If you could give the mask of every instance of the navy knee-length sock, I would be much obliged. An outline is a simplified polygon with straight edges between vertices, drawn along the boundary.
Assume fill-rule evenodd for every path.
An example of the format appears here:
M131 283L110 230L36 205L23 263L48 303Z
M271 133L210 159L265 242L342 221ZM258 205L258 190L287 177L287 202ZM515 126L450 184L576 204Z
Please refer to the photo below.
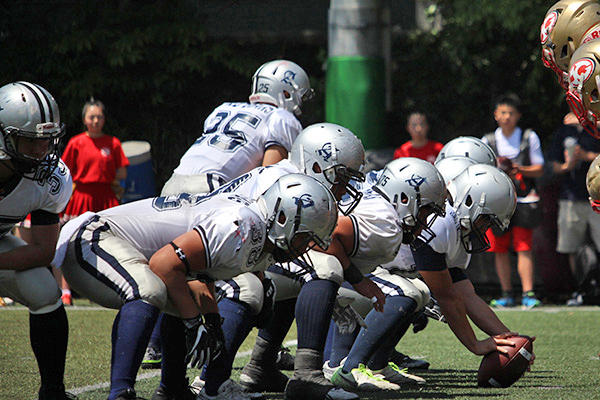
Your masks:
M113 325L112 336L111 379L111 388L108 400L114 400L121 391L134 387L135 379L141 363L159 312L158 308L140 300L135 300L125 304L118 313Z

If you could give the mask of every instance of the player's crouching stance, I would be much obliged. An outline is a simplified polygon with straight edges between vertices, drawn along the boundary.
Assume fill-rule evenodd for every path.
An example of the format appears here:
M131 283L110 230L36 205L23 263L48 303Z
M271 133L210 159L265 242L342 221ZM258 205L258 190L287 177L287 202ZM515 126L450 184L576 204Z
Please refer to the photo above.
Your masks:
M95 214L88 214L71 221L62 229L60 249L66 251L62 271L72 287L84 296L106 307L120 309L113 327L113 350L110 399L137 399L133 386L153 327L160 309L167 314L181 318L185 329L185 339L178 337L165 343L164 352L179 355L193 366L214 360L223 350L223 336L211 281L219 279L229 279L244 272L264 270L276 260L285 261L299 257L313 244L327 248L337 220L337 210L332 193L315 179L299 174L292 174L281 178L254 202L240 195L229 193L202 196L186 194L148 199L130 203ZM172 372L163 366L161 383L170 382L164 389L169 399L191 399L195 397L189 390L183 374L178 382L169 381L163 374ZM178 332L177 327L166 328ZM56 260L60 265L60 254Z
M461 343L474 354L483 355L496 350L506 352L501 346L514 344L509 337L517 334L510 331L490 308L476 293L472 284L464 272L470 261L470 254L486 250L490 246L484 233L493 225L505 230L516 206L515 189L509 177L497 168L487 165L479 164L468 167L448 183L448 201L445 218L437 220L432 227L436 236L431 242L416 249L413 253L416 266L425 282L439 303L448 324ZM468 320L467 316L484 332L491 336L483 340L478 340Z
M331 360L323 367L334 384L350 390L400 390L399 383L420 383L423 379L403 373L387 364L397 339L395 332L404 328L395 322L407 321L408 327L416 311L420 310L428 300L428 289L422 284L403 279L398 286L392 274L377 267L394 261L402 245L411 245L419 236L426 242L435 237L429 226L439 217L445 216L443 209L446 196L445 184L441 175L434 166L423 160L412 158L400 158L389 163L379 174L376 184L371 188L363 189L363 199L351 217L352 225L345 225L345 221L341 219L334 234L332 244L328 252L335 253L337 240L348 250L356 248L345 255L337 255L338 259L345 256L361 275L379 271L377 275L369 275L385 294L385 306L382 311L377 304L367 317L367 329L361 329L359 338L352 347L354 337L352 324L342 324L343 318L338 318L336 324L344 329L336 328ZM394 235L383 229L386 220L392 221L399 227ZM356 299L355 293L345 289L339 291ZM380 374L375 376L366 368L367 364ZM347 359L342 368L334 369L347 355ZM422 294L427 298L421 301L415 300ZM389 209L393 218L388 217L384 209ZM372 357L377 351L380 356L376 361ZM345 299L337 298L340 303Z
M7 296L29 308L30 332L31 345L39 367L41 382L39 400L63 400L75 397L66 393L63 382L68 336L68 326L67 317L62 303L60 290L48 266L52 258L59 232L59 212L63 210L71 196L72 182L68 169L58 158L57 145L64 132L64 125L60 123L59 107L48 91L38 85L25 82L16 82L0 87L0 206L2 217L0 224L0 296ZM29 244L9 233L15 224L23 220L31 212L31 228L32 240Z

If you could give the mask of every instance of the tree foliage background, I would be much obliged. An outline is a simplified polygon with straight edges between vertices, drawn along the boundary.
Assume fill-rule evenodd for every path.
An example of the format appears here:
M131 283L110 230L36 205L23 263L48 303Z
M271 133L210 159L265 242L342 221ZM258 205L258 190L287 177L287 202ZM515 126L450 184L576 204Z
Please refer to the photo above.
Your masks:
M128 0L71 2L35 2L19 0L0 4L0 46L3 56L0 68L2 84L18 80L26 80L41 84L51 92L58 101L67 130L65 140L82 131L81 107L92 95L107 105L106 132L124 140L146 140L151 143L157 186L161 187L189 145L201 134L203 121L212 109L224 101L245 101L249 93L252 74L260 64L271 59L286 58L298 62L309 74L318 96L305 112L304 125L323 120L325 70L321 69L327 54L326 37L310 41L292 37L263 39L226 39L207 35L200 0L167 0L148 2ZM534 128L543 138L549 138L567 110L561 91L551 71L545 69L540 61L539 26L553 1L489 0L437 0L432 7L443 16L442 30L434 31L404 30L393 37L393 111L389 116L389 144L395 146L408 139L403 127L409 110L419 108L429 113L436 139L446 141L458 135L480 135L494 128L491 112L494 98L508 90L519 93L525 106L522 125ZM244 2L233 2L242 14ZM294 18L294 15L273 15L272 18Z

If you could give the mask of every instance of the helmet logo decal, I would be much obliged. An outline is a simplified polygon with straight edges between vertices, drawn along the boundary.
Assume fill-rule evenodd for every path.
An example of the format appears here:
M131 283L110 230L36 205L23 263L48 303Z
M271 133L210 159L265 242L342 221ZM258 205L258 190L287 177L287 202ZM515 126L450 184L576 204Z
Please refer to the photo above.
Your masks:
M299 197L293 197L295 203L297 206L300 202L302 207L303 208L307 208L311 207L315 205L314 201L312 198L311 194L307 193L306 193L304 194L303 194Z
M404 182L407 182L411 187L416 188L420 187L423 183L425 183L427 179L425 177L421 177L420 175L413 174L410 179L408 179Z
M553 11L547 15L541 26L541 30L540 37L541 44L545 44L547 42L548 38L554 27L558 18L558 11Z
M295 81L296 75L297 74L290 70L286 70L288 71L285 71L283 79L280 81L287 84L292 85L292 82Z
M583 85L592 75L595 69L595 61L590 58L586 57L576 61L571 67L569 73L569 79L571 87L579 87Z
M330 142L326 142L320 149L316 151L319 156L322 157L325 162L329 161L330 157L331 158L333 154L332 148L335 146ZM335 148L336 152L340 151L337 147Z
M600 38L600 24L597 25L595 25L590 31L589 30L583 38L581 42L581 44L583 44L588 42L592 40Z

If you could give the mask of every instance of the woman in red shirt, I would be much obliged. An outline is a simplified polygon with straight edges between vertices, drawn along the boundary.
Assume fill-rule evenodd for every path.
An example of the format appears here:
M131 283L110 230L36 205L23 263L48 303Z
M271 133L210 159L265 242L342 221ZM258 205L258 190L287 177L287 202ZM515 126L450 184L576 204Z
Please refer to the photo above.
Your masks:
M105 108L102 102L93 99L85 103L82 114L83 121L88 130L70 139L62 156L62 160L69 168L73 178L74 186L73 195L64 212L63 221L68 221L87 211L96 212L119 205L118 195L122 194L122 189L118 181L126 179L129 162L123 152L119 139L104 133L103 128L105 121L104 112Z

